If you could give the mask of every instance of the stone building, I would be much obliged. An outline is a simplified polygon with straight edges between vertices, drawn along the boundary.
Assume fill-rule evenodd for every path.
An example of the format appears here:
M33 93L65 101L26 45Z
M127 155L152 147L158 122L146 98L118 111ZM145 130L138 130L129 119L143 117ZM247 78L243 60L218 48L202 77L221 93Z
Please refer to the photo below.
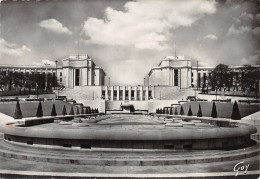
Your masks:
M71 89L78 86L103 86L105 82L105 74L104 70L100 67L96 66L94 62L88 55L84 54L85 55L72 55L67 58L62 59L62 66L51 66L48 64L42 66L32 65L0 65L0 71L6 72L17 72L25 74L28 73L30 74L35 73L45 74L50 73L57 77L57 79L61 86Z
M158 67L153 67L148 74L148 85L153 86L173 86L181 88L190 88L191 86L191 74L192 72L191 59L187 58L183 56L167 56L159 63Z
M105 75L106 75L104 71L101 67L95 65L94 61L87 55L72 55L62 60L62 68L63 80L62 84L67 88L73 88L76 86L103 86L105 82Z

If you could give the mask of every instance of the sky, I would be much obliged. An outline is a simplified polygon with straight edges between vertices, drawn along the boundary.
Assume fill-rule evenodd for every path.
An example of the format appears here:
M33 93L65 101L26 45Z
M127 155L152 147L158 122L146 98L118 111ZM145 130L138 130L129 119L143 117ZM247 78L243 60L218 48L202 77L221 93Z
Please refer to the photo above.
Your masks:
M138 0L134 1L112 0L57 0L41 1L24 1L20 2L4 1L0 2L0 64L35 65L39 65L48 62L54 65L54 61L58 60L60 65L62 60L72 54L76 54L79 41L79 54L87 54L94 60L95 64L102 67L110 79L110 85L142 85L144 77L146 77L151 68L157 66L164 57L175 54L175 46L177 55L183 55L191 58L194 64L198 61L200 66L215 66L221 63L229 65L260 64L260 4L258 0L221 0L217 1L197 0Z

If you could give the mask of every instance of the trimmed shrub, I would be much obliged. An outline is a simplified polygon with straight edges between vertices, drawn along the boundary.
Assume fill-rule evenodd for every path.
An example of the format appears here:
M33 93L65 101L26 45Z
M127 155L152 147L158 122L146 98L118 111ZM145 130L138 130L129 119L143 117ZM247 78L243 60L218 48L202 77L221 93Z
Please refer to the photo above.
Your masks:
M189 107L188 116L192 116L193 114L191 109L191 105L189 105Z
M211 115L212 118L217 118L217 112L215 102L213 102L212 110Z
M231 117L231 119L238 120L242 119L241 118L241 117L238 105L236 101L235 102L233 106L233 109Z
M37 109L36 116L37 117L42 117L43 115L42 105L40 101Z
M181 105L180 114L180 115L184 115L183 105L182 107Z
M51 116L57 116L56 107L55 109L55 104L53 104L51 114Z
M67 113L65 105L64 106L62 111L62 115L67 115Z
M201 106L199 103L199 107L197 115L198 117L202 117L202 113Z
M175 107L175 110L174 115L178 115L177 107Z
M20 101L17 101L15 110L14 115L14 119L22 119L23 117L19 102Z
M69 115L74 115L74 110L72 105L71 108Z

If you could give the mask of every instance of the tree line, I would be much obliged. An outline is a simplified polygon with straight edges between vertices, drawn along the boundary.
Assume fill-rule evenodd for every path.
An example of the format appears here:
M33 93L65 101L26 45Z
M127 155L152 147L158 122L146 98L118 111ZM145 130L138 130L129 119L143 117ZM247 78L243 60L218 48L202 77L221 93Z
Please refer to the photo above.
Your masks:
M54 87L60 86L59 85L56 75L51 73L47 73L47 87L46 84L46 74L44 73L26 73L7 71L1 71L0 74L0 90L4 91L5 90L10 90L8 91L14 90L28 89L29 91L32 89L51 89Z
M257 93L259 90L260 70L259 67L255 67L250 65L245 65L236 69L229 68L229 66L224 64L218 64L214 69L211 74L205 77L202 76L200 80L202 89L205 91L211 90L216 91L214 90L223 91L250 91L248 92L254 91Z

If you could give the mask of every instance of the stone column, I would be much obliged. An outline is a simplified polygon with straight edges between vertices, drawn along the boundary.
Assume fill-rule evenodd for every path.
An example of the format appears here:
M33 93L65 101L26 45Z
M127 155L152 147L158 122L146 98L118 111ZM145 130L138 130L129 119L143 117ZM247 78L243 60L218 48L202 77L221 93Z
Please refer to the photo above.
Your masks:
M142 102L143 98L143 86L141 86L140 89L140 99Z
M108 88L109 87L105 86L105 100L108 100Z
M149 87L146 87L146 95L145 93L146 97L146 100L149 100L149 94L148 96L149 92Z
M114 97L114 86L111 86L111 101L113 101Z
M129 93L128 94L129 102L131 99L131 86L129 86L128 89Z
M117 86L117 99L119 102L119 96L120 86Z

